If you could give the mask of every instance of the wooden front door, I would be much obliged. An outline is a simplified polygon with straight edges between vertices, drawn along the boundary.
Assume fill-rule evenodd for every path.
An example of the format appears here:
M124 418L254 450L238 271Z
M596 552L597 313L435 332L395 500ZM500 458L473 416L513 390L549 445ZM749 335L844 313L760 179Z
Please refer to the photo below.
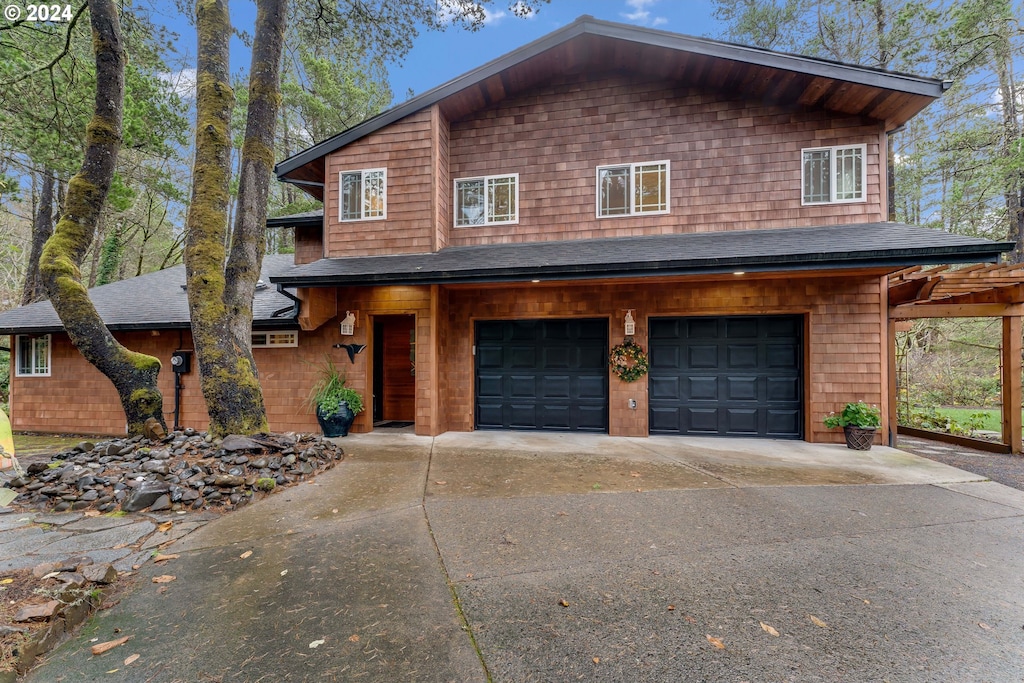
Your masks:
M411 315L379 316L374 321L374 386L374 422L396 421L415 422L415 318Z

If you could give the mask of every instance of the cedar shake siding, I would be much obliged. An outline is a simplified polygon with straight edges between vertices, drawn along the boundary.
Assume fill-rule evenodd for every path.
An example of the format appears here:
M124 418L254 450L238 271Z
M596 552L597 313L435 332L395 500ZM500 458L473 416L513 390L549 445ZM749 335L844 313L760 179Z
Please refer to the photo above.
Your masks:
M426 252L433 250L436 237L431 208L434 204L433 141L431 110L425 110L412 115L343 148L326 158L326 199L324 206L326 237L325 255L329 257ZM341 172L373 169L386 168L386 218L339 221L339 180Z
M729 98L718 92L675 88L663 81L640 82L628 77L563 77L529 94L510 98L450 125L450 178L519 173L519 224L451 228L450 245L634 236L652 234L795 227L885 221L883 123L852 117L836 117L820 110L762 105ZM660 160L670 161L670 213L661 215L596 218L596 166ZM867 189L865 202L801 206L801 148L856 144L867 144Z

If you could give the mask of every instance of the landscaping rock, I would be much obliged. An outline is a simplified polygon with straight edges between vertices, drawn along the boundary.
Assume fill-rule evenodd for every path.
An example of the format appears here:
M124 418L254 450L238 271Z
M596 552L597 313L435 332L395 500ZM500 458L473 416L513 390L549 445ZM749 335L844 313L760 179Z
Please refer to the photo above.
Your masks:
M52 600L44 604L38 605L29 605L21 608L15 615L13 619L14 622L25 622L39 620L43 620L51 618L61 605L60 601Z
M118 574L116 569L110 564L105 563L88 566L83 568L82 575L89 581L93 583L104 584L110 584L116 581Z
M170 486L164 482L156 481L143 481L137 486L122 504L122 509L127 512L137 512L149 507L153 504L162 496L170 492Z

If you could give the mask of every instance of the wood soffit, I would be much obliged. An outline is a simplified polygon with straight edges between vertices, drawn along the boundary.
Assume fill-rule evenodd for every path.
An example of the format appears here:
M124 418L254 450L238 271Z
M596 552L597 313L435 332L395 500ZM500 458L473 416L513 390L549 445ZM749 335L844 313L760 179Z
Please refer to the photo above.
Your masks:
M889 277L888 298L891 318L932 317L940 311L948 314L936 317L966 317L1009 314L1024 305L1024 264L995 265L976 265L955 269L947 265L926 268L917 266L898 271Z
M765 104L821 109L883 121L888 131L902 125L940 95L945 88L941 81L637 27L582 17L573 23L276 164L278 179L286 182L297 181L306 191L316 195L318 187L306 183L324 183L324 156L342 147L411 114L437 104L448 121L456 121L508 98L525 93L558 76L593 73L594 78L622 74L675 83L676 88L719 91L725 96Z

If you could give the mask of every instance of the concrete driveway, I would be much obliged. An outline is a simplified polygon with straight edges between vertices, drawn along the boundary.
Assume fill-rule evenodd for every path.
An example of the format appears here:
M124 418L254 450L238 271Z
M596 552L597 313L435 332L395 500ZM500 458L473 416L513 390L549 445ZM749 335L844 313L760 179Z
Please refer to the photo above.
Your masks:
M146 567L135 589L51 656L29 681L834 681L1021 681L1024 671L1024 493L943 465L884 447L860 454L842 447L786 442L495 433L447 434L435 439L380 432L344 439L349 458L327 474L209 524L168 550L181 556L162 567ZM96 658L88 653L89 644L131 634L130 643ZM156 574L174 575L172 583L149 583Z

